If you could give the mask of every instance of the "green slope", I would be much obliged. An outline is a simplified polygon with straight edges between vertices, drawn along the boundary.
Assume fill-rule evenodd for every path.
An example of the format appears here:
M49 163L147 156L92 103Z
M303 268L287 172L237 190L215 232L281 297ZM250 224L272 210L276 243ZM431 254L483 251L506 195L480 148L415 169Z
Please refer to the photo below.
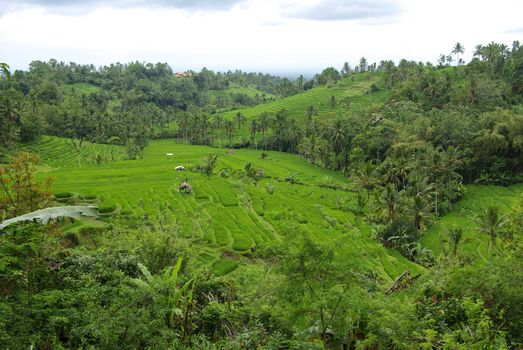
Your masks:
M260 96L264 96L268 99L274 99L275 97L274 95L257 89L253 86L244 87L233 83L226 89L222 90L210 90L210 93L214 98L219 97L226 98L224 97L229 97L233 94L244 94L250 97L255 97L256 95Z
M421 241L424 246L428 247L437 255L442 252L442 249L440 237L444 237L447 231L454 226L462 227L465 231L461 242L459 246L459 251L469 253L478 253L485 257L487 256L488 236L478 234L476 219L482 210L490 206L499 207L502 213L507 213L520 198L523 193L523 184L519 184L507 187L478 185L471 185L467 186L467 192L463 199L454 206L450 213L436 221L430 229L425 234Z
M339 174L311 166L301 158L284 153L270 152L267 160L261 160L261 151L249 150L240 150L233 154L227 154L222 150L201 146L180 145L170 140L152 141L141 160L116 162L96 166L70 167L68 158L63 159L64 167L40 175L55 177L55 192L66 192L97 194L102 206L115 204L117 210L105 219L114 223L132 228L144 223L159 229L166 227L176 227L182 235L202 244L202 260L218 269L228 270L230 266L223 262L223 254L241 254L249 251L251 247L262 247L284 240L292 232L300 234L307 232L319 240L327 240L346 235L352 240L352 255L346 258L355 259L368 269L374 271L385 284L407 269L417 272L423 270L399 255L396 251L386 249L372 239L369 227L354 214L355 198L354 193L321 187L326 182L344 185L346 179ZM176 165L188 166L200 162L207 154L219 154L218 169L227 168L238 174L227 177L216 175L208 177L198 173L173 171ZM256 184L241 178L238 173L248 161L265 172L265 177ZM191 195L181 195L176 188L187 176L194 189ZM291 174L302 184L292 184L283 180ZM41 147L39 151L50 154L43 159L50 159L53 150ZM175 153L172 157L165 153Z
M61 138L50 136L43 136L37 141L23 145L22 149L31 152L39 154L43 162L52 167L67 166L78 166L78 155L70 139ZM80 163L82 166L91 164L91 165L108 162L116 160L123 159L124 155L124 148L121 146L116 146L101 144L96 144L85 141L80 154Z
M337 82L314 88L306 91L302 93L271 102L248 108L231 111L224 114L225 118L233 119L239 111L247 117L247 119L259 116L264 112L275 113L283 109L287 111L290 116L295 118L299 121L305 119L307 107L314 106L318 116L323 117L332 117L342 113L356 113L373 107L371 106L382 104L386 97L386 93L383 89L369 93L369 90L372 84L379 84L381 77L378 73L357 74L352 81L350 78L345 78ZM335 96L336 104L333 108L331 103L331 96ZM344 98L348 100L348 104L344 102Z

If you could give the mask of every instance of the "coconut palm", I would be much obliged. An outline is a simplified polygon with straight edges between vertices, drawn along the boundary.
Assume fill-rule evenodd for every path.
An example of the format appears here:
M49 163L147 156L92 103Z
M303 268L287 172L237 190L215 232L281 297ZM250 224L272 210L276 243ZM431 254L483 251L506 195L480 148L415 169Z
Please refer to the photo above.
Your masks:
M461 64L460 63L460 54L463 54L465 49L461 43L457 42L454 46L452 51L452 55L453 54L457 56L457 65Z
M370 196L372 191L378 186L379 182L379 175L377 169L371 161L367 161L369 162L364 163L354 172L353 176L353 180L356 185L361 188L366 190L367 194L367 201L368 205L369 215L372 213L372 209Z
M447 235L449 239L452 246L452 254L455 255L457 254L458 246L458 245L462 238L463 234L463 228L455 226L454 226L447 231Z
M257 141L256 137L258 130L258 123L256 119L253 119L251 122L250 129L250 133L252 142L255 144L255 149L257 149Z
M241 130L241 126L242 126L246 119L244 115L241 112L237 112L236 116L236 120L238 124L238 130Z
M501 229L507 222L508 218L499 212L499 208L495 207L489 207L484 209L481 213L477 218L477 223L479 232L487 234L489 237L489 243L488 248L489 254L492 254L493 249L496 248L496 239L498 234Z
M384 207L384 215L387 222L392 222L396 217L401 208L401 193L397 191L396 187L392 184L388 183L385 187L381 195L381 202Z
M410 209L411 217L412 215L414 225L418 231L422 232L426 230L429 222L432 216L431 213L431 206L423 196L418 195L413 197Z
M262 131L262 136L264 140L264 149L267 150L267 141L265 135L265 133L268 129L271 123L271 117L269 113L265 112L264 112L260 115L259 120L259 126L261 133Z
M447 190L450 190L451 186L452 180L461 178L460 174L456 172L463 163L462 158L463 154L460 149L450 145L447 149L442 151L442 161L446 179L447 183Z
M224 126L229 142L229 146L233 145L232 144L232 139L234 131L234 124L232 120L227 120L224 122Z
M213 124L214 128L216 128L218 132L218 140L219 148L221 148L221 129L223 125L224 121L223 116L219 114L215 116L214 117Z

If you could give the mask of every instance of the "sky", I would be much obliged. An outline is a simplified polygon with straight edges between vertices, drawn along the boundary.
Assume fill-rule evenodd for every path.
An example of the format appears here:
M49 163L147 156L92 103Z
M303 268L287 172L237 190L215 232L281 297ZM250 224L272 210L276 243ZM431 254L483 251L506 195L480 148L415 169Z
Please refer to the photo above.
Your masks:
M101 65L119 62L139 61L168 63L175 71L209 69L222 71L238 69L274 73L312 73L330 66L340 69L346 60L354 67L363 55L370 63L386 59L398 61L403 58L411 60L435 63L441 53L449 54L457 41L465 47L464 60L470 60L476 44L486 44L493 41L510 45L515 40L523 41L523 1L519 0L318 0L57 0L0 0L0 62L6 62L14 69L26 69L31 61L55 59L59 61Z

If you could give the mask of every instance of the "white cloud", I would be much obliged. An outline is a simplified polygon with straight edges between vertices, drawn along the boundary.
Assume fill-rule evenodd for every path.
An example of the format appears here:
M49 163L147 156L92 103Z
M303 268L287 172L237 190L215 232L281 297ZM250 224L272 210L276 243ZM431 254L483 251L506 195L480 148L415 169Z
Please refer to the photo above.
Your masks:
M402 0L392 9L363 11L358 20L338 19L332 8L326 8L326 14L310 16L311 9L321 10L317 3L342 5L342 0L251 0L242 2L230 1L228 7L203 11L157 6L144 8L139 0L134 6L107 6L100 3L84 12L75 11L63 12L47 7L28 5L0 15L0 61L6 61L16 68L26 68L29 62L35 59L46 60L50 58L81 63L92 63L97 65L135 60L167 62L176 69L199 69L204 66L217 70L237 69L271 71L297 70L310 68L319 69L329 66L341 66L346 59L354 65L362 55L371 61L406 58L422 61L435 61L440 53L449 53L453 44L458 41L464 44L469 56L476 44L497 41L509 44L517 39L513 30L521 27L518 14L523 12L523 5L518 1L498 0L495 7L488 1L463 2L446 0L434 1ZM363 4L361 0L350 0L350 4ZM374 6L387 2L373 0ZM294 7L294 16L289 12Z

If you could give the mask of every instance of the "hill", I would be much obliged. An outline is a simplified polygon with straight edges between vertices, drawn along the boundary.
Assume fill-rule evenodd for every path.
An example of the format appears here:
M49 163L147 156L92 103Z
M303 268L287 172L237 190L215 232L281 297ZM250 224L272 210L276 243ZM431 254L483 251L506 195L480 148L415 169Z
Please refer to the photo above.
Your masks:
M301 121L305 119L307 109L310 105L314 107L315 114L322 118L337 116L340 113L356 113L373 107L373 106L382 104L388 94L380 85L381 74L377 73L356 74L352 79L348 77L336 82L332 82L322 86L316 87L301 93L271 102L248 108L231 111L224 114L224 118L234 119L237 113L241 113L249 119L256 117L265 112L273 114L285 109L289 116ZM372 91L371 86L375 85L377 91ZM334 96L334 105L332 102L332 96Z

